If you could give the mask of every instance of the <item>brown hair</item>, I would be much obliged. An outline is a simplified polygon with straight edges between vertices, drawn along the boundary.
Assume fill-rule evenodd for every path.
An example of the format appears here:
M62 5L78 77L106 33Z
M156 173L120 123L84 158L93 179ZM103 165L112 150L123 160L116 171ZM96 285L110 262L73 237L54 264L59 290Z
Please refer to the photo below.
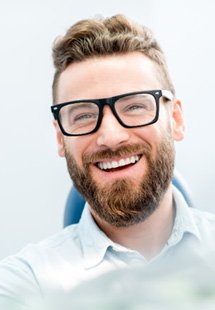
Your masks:
M55 69L56 69L53 82L53 101L56 102L58 80L60 75L67 67L71 63L84 61L89 58L128 53L138 51L150 58L157 66L159 70L159 76L165 87L175 93L174 87L170 78L164 54L158 43L149 29L134 22L122 15L117 15L109 18L98 18L82 20L70 27L64 36L59 38L54 42L53 51L53 58Z

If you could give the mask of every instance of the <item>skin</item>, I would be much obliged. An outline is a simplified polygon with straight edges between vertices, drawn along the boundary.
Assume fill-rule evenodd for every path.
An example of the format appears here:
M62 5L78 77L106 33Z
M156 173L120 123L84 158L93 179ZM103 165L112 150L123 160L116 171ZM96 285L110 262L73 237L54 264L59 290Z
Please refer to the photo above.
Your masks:
M125 93L143 90L164 89L158 77L156 66L150 59L141 53L137 52L121 55L92 58L82 62L70 64L61 75L59 81L57 94L57 103L65 102L77 99L91 99L109 97ZM184 121L180 100L174 99L170 105L160 104L160 114L159 119L155 124L145 127L128 129L121 126L107 106L104 109L104 113L102 123L98 131L90 135L75 137L69 137L63 136L55 120L54 125L56 129L59 156L65 157L65 145L74 157L79 167L83 169L82 156L87 152L91 153L107 149L115 150L119 147L125 145L144 142L150 145L153 159L156 153L156 146L167 128L168 122L171 129L171 133L173 141L180 141L184 136ZM137 250L149 259L158 253L162 248L170 236L174 220L174 210L172 206L172 190L170 185L162 200L159 207L148 219L141 223L122 228L114 227L99 218L91 208L91 212L96 222L109 238L118 243L131 249ZM95 164L91 164L90 171L91 175L98 185L103 185L121 178L129 178L133 183L133 187L137 186L147 171L147 160L143 157L136 164L127 168L111 173L100 170ZM111 160L118 160L121 158L114 158Z

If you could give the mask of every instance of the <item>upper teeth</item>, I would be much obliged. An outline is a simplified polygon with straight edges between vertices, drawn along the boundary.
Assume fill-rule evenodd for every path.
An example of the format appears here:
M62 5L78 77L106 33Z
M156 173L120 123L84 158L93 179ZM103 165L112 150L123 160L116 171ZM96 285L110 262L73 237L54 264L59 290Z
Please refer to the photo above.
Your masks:
M139 160L139 156L137 155L133 156L132 156L128 158L122 159L121 159L118 161L104 162L100 162L98 163L98 167L103 170L112 169L112 168L116 168L131 164L132 163L134 163L138 161Z

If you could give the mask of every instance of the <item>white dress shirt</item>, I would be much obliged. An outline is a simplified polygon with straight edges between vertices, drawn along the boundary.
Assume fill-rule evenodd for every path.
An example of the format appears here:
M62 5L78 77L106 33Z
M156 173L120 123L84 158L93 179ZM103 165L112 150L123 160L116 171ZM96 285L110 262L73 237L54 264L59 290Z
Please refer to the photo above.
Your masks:
M215 215L190 208L186 204L181 194L174 188L173 192L176 215L173 229L170 237L166 244L160 253L149 262L141 255L137 252L126 248L110 240L99 228L94 221L86 204L79 224L72 225L67 227L55 235L37 244L31 244L26 247L16 255L5 258L0 264L0 309L5 310L37 309L42 308L43 302L51 296L57 295L59 299L63 299L65 295L82 282L96 277L111 270L138 264L149 265L156 261L163 259L175 259L176 256L181 255L180 262L186 262L188 256L190 262L202 253L203 248L210 248L214 246L215 234Z

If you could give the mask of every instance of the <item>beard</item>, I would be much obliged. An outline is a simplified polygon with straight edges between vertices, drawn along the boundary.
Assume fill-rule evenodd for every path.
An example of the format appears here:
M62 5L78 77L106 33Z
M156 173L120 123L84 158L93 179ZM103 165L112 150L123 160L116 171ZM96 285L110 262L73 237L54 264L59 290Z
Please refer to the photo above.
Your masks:
M79 167L76 161L65 145L65 154L68 170L74 185L87 201L95 213L99 218L116 227L127 227L144 221L157 209L172 179L173 175L175 155L175 151L173 141L169 134L165 134L157 147L155 159L152 158L150 146L146 143L142 144L129 145L123 146L115 150L108 149L90 154L84 154L82 159L83 165L83 170ZM147 166L146 172L137 186L132 179L121 179L102 185L96 183L91 174L90 165L94 164L104 159L111 159L114 157L124 157L131 156L131 154L140 154L146 158Z

